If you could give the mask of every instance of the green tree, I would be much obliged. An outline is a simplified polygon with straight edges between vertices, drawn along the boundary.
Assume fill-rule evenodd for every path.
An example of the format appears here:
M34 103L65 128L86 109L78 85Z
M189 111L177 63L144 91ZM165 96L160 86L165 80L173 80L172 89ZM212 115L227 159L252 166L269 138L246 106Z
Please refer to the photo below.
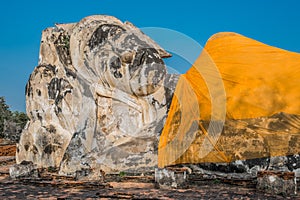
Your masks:
M23 112L14 111L12 114L12 119L11 117L12 121L13 121L18 125L20 125L22 129L24 128L26 124L29 119L25 113Z
M12 112L9 110L9 106L7 105L4 97L0 97L0 137L4 137L3 136L4 125L5 121L11 120L12 116Z
M19 140L22 130L25 126L29 119L26 114L22 112L14 111L15 112L10 111L9 106L7 105L4 97L0 97L0 138L4 138L9 139L16 142Z

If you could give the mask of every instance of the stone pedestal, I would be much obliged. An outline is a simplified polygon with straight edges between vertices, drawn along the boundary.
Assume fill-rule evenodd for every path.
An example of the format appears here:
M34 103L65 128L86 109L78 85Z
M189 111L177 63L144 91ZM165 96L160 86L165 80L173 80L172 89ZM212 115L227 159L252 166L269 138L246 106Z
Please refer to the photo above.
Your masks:
M295 174L294 172L290 172L270 171L259 171L257 177L257 189L260 190L264 191L271 194L279 194L287 196L291 196L297 194L297 186Z
M187 187L188 174L189 174L188 170L184 168L156 168L155 171L155 181L157 185L157 187L165 189L176 188L183 188Z

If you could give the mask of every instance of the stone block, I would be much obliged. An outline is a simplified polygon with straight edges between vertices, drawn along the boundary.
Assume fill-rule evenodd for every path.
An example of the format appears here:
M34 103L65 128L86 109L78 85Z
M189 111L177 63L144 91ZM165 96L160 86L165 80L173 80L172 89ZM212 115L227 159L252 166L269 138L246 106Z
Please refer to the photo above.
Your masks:
M156 168L155 171L155 181L157 185L157 187L164 189L177 188L183 188L187 187L188 173L189 175L188 169L184 168Z
M270 171L261 171L258 173L257 182L257 189L272 194L278 194L286 196L292 196L297 194L297 184L295 174L294 172L271 171Z
M35 178L39 177L39 174L38 169L36 164L34 164L30 161L24 161L19 164L16 164L11 167L10 167L9 171L10 177L15 179L18 178L27 178L25 177Z

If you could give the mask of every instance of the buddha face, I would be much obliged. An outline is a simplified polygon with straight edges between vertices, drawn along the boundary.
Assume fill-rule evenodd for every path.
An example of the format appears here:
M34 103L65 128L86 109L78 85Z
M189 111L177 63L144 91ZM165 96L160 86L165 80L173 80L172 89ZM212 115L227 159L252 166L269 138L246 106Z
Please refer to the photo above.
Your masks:
M143 96L151 94L157 91L161 86L166 74L166 67L157 49L155 49L147 39L140 34L142 33L130 29L128 30L116 24L102 24L95 30L88 41L88 54L86 57L86 64L91 60L95 62L87 64L92 67L101 78L104 84L108 84L110 87L119 89L124 91L124 92L138 96Z

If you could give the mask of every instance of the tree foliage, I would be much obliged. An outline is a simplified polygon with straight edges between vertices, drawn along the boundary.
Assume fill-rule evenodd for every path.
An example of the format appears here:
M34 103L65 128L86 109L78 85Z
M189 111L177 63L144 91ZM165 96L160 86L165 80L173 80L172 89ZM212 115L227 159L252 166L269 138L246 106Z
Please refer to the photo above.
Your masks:
M27 115L25 113L16 111L12 112L6 102L4 97L0 97L0 136L1 138L6 137L11 138L10 135L18 135L18 137L21 133L21 131L27 123L28 119Z
M4 137L3 136L4 125L5 121L6 121L10 120L12 116L12 112L9 110L9 106L6 104L5 99L4 97L0 97L0 136Z

